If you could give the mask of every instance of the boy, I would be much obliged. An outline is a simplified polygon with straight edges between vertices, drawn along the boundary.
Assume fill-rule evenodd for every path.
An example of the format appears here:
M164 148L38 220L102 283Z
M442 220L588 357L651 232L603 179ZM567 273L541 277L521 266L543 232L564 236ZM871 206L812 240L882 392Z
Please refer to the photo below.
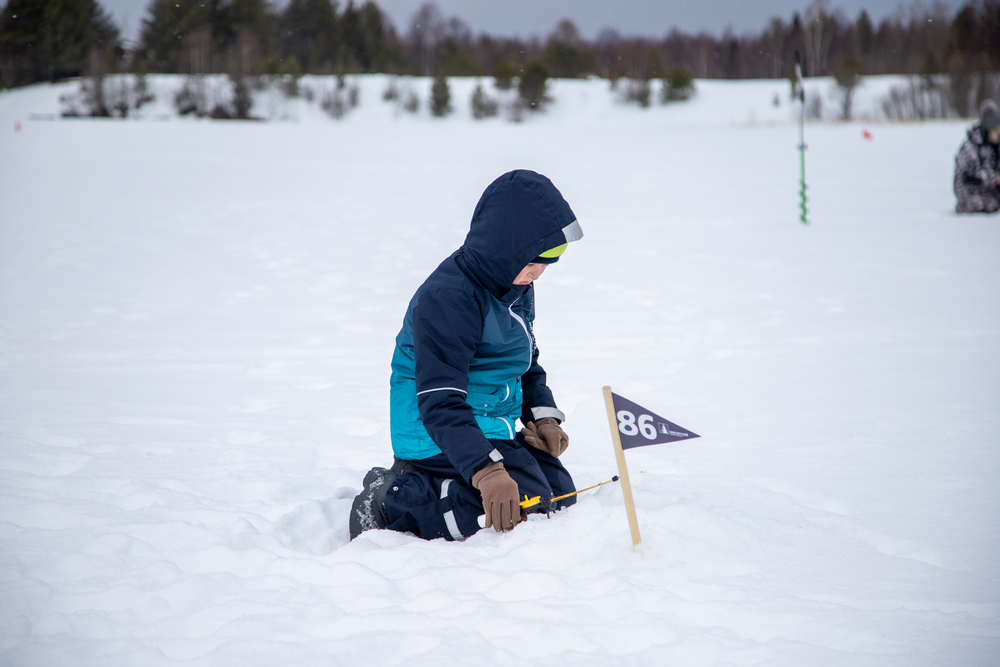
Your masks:
M572 210L549 179L532 171L518 170L502 175L487 188L477 205L465 243L434 270L410 301L393 355L390 400L391 435L395 461L391 469L374 468L365 476L364 488L353 503L350 521L351 538L372 527L407 531L427 539L462 540L478 531L482 523L499 531L511 530L526 517L518 502L524 497L542 496L543 501L575 490L571 477L558 459L569 444L561 425L565 416L556 406L538 358L532 326L534 315L534 281L565 251L567 244L583 237ZM575 495L549 507L545 502L534 510L560 509L575 503ZM515 420L520 418L525 428L515 434Z

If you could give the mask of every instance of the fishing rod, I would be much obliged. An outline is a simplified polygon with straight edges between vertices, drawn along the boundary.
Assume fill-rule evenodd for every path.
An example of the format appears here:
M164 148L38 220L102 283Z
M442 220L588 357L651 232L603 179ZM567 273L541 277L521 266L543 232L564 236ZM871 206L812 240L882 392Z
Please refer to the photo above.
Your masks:
M538 505L542 505L547 516L552 512L551 508L552 504L558 501L596 488L611 483L619 481L620 477L616 475L609 479L598 483L566 494L543 500L540 495L530 498L525 494L524 500L519 503L519 508L526 509ZM485 527L485 515L480 515L479 520L480 527ZM635 473L630 473L632 475L646 473L646 469Z
M519 506L524 509L541 504L549 504L607 484L619 481L619 476L615 475L611 479L603 481L585 488L542 501L540 495L530 499L526 494L525 499L519 503ZM640 472L646 472L644 470Z

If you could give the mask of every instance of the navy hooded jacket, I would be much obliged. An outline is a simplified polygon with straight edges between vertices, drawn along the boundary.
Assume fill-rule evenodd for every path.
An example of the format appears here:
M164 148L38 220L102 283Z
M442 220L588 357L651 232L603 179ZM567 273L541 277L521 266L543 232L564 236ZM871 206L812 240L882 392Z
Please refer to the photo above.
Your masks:
M513 439L518 416L525 422L550 417L564 420L546 384L532 330L534 314L534 287L512 285L520 271L544 252L583 236L572 210L549 179L532 171L518 170L502 175L486 189L476 207L465 243L435 269L411 299L393 353L390 397L392 445L397 458L416 461L443 453L467 480L487 463L503 459L487 439Z

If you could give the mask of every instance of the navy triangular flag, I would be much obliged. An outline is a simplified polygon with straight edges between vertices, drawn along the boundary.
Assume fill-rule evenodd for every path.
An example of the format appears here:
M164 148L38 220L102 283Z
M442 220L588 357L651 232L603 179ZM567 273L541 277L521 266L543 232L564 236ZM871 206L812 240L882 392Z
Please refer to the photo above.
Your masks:
M616 394L612 393L613 402L622 449L626 449L700 437L699 435L672 422Z

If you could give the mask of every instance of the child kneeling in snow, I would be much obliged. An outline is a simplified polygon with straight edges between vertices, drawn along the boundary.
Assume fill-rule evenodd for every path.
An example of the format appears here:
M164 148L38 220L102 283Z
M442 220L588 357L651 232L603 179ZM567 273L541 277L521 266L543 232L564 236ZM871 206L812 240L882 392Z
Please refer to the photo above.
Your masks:
M960 213L993 212L1000 210L1000 141L1000 112L991 100L986 100L981 107L980 122L968 130L967 137L957 154L954 181L954 190L957 198L956 211Z
M575 503L575 495L548 506L544 501L575 490L572 478L558 459L569 443L560 425L564 418L548 388L533 334L534 304L533 281L583 234L569 205L548 178L525 169L506 173L488 186L478 203L464 244L436 268L412 297L398 335L392 361L390 416L394 463L390 469L372 468L364 479L364 488L353 502L350 519L351 539L368 529L381 528L410 532L427 539L462 540L478 531L485 513L485 527L508 531L526 518L518 502L525 496L544 499L534 510L560 509ZM525 427L515 435L515 420L520 418Z

